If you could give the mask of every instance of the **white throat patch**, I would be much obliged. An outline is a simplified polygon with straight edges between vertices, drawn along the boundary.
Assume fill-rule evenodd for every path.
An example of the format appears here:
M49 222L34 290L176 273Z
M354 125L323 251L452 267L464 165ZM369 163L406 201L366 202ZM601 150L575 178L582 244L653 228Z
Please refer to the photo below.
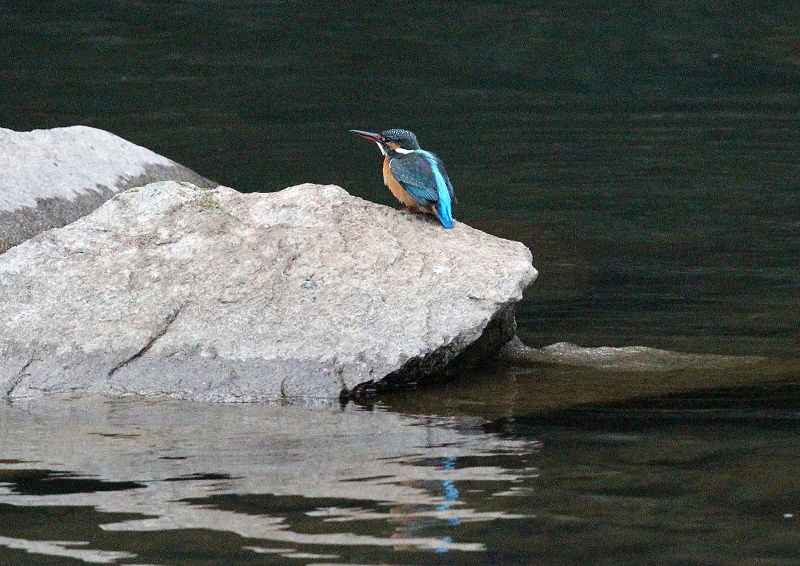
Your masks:
M398 147L393 150L401 154L407 154L412 153L416 150L410 150Z

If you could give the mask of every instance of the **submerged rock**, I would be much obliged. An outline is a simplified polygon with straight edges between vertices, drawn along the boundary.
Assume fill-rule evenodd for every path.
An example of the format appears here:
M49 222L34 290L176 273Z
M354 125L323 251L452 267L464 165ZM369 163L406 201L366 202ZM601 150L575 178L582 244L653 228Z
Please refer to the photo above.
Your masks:
M527 346L516 337L504 346L500 353L500 358L512 363L553 364L580 366L619 371L675 371L689 369L731 369L762 361L766 358L751 356L731 356L712 354L698 354L665 350L642 346L614 347L583 347L562 341L539 349Z
M213 187L217 184L164 157L103 130L82 126L20 132L0 128L0 253L13 246L47 229L63 226L92 211L121 190L161 180L188 181L203 187Z
M119 194L95 212L63 228L41 234L0 256L0 394L17 396L83 390L115 394L162 395L203 400L242 401L306 397L332 397L364 387L408 385L461 364L466 366L497 350L515 334L512 306L537 274L526 246L498 238L459 223L453 230L444 230L433 221L352 197L340 187L305 184L269 194L242 194L226 187L203 191L191 185L164 181Z

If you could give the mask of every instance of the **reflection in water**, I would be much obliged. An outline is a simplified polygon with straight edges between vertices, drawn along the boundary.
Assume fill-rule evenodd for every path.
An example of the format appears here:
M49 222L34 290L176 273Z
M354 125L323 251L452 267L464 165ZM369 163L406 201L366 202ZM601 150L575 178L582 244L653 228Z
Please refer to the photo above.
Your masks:
M800 374L800 361L789 359L766 359L704 355L689 355L675 352L659 351L653 354L650 348L629 348L621 355L595 355L595 351L612 349L581 349L581 357L555 355L539 350L528 359L513 352L505 364L489 368L482 368L426 388L415 390L413 395L388 397L385 401L390 410L414 414L473 415L494 419L505 417L511 418L579 406L588 406L654 397L684 392L690 396L704 389L756 387L771 387L780 382L795 382Z
M441 486L441 491L444 501L437 506L437 511L444 512L450 509L459 499L459 492L455 482L452 480L448 479L446 480L440 480ZM443 470L454 470L457 462L457 458L451 456L446 458L442 466ZM452 516L447 518L447 524L454 527L458 526L462 520L457 516ZM452 543L452 537L448 536L443 538L444 543ZM448 547L444 546L437 549L437 552L446 552Z
M560 406L545 400L528 413L540 374L515 375L515 388L498 386L478 388L438 388L441 413L456 412L458 417L435 416L424 395L391 398L395 410L406 401L406 414L391 412L382 405L371 411L351 407L210 406L181 402L85 398L18 401L0 406L0 563L49 564L69 557L86 562L197 565L272 563L400 564L661 563L666 555L675 563L792 562L800 553L800 480L795 472L800 466L800 388L797 379L709 389L594 404ZM510 404L504 407L488 394L505 396Z
M536 441L507 439L484 433L475 420L404 417L393 413L337 407L316 409L270 406L207 406L169 402L112 401L88 398L71 400L26 401L0 407L0 427L7 433L0 454L7 463L0 465L0 505L27 508L90 508L95 517L67 532L58 543L33 537L25 522L30 516L13 513L0 529L0 545L13 549L98 561L115 561L136 555L141 560L139 544L129 545L131 538L114 538L111 533L164 533L177 530L231 533L240 539L238 551L294 557L336 557L347 547L386 548L411 552L483 551L486 544L454 533L461 523L519 519L523 515L505 512L501 505L477 507L460 497L458 484L468 482L504 489L530 475L525 466L459 464L465 458L522 458L538 448ZM104 532L102 550L89 550L98 536L90 531L95 524Z
M448 527L456 527L461 524L461 515L457 509L453 512L449 512L453 507L459 504L459 492L454 480L449 478L427 483L439 484L433 486L434 491L438 487L441 502L435 506L434 512L420 512L417 506L397 506L392 508L392 512L397 516L395 520L402 524L395 530L395 536L399 539L415 532L437 527L443 520ZM427 463L444 471L452 471L456 469L457 457L453 456L447 456L443 460L440 466L433 461ZM438 553L447 553L453 542L453 535L446 535L441 538L443 544L434 550ZM506 518L522 518L506 514Z
M135 554L124 552L105 551L87 548L83 548L86 544L85 542L41 541L32 541L24 539L18 539L0 536L0 547L23 550L29 553L77 559L89 563L112 563L125 558L134 558Z

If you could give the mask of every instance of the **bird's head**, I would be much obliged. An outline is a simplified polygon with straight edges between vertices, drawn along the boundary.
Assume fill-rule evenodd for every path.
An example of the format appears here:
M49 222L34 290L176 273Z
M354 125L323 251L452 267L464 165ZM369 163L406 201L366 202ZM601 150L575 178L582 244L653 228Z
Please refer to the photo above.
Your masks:
M393 153L407 153L421 148L414 133L408 130L395 128L376 133L358 130L348 130L351 132L377 144L383 154L385 155Z

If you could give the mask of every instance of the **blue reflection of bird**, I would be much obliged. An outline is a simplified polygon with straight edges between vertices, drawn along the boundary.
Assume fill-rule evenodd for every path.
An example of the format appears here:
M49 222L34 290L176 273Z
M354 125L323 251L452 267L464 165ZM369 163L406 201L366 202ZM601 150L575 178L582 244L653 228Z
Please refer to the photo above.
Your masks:
M460 494L455 482L451 479L441 480L441 486L444 502L436 508L440 511L445 511L449 509L460 500ZM456 469L457 465L457 457L451 456L446 458L442 465L442 469L448 471L452 471ZM460 524L460 519L457 517L450 517L447 522L450 526L457 526Z
M384 156L383 171L384 182L396 198L408 207L409 211L433 214L445 228L453 228L452 206L455 201L454 190L442 162L435 154L421 149L415 134L405 129L390 129L379 133L375 133L358 130L349 131L376 143Z

